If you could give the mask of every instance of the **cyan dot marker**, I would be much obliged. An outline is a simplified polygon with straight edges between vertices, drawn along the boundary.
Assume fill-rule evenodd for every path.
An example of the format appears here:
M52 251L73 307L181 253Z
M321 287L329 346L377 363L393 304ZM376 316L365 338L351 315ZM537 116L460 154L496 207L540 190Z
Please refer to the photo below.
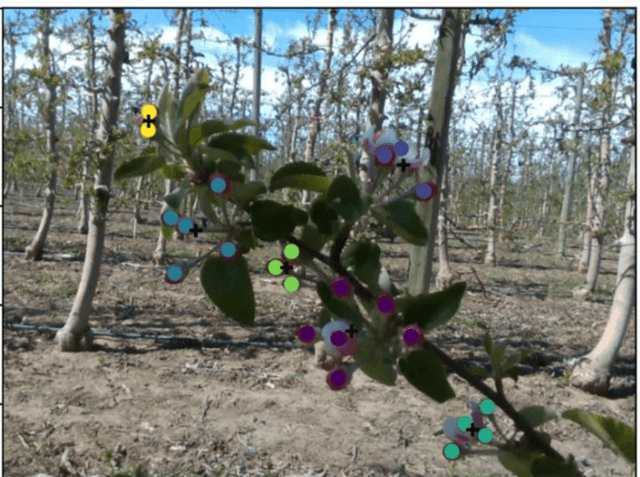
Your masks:
M166 276L169 282L176 283L182 280L183 276L183 272L181 267L177 265L172 265L170 266L169 266L166 272Z
M190 230L194 228L194 221L190 218L185 217L185 218L180 219L178 223L178 231L182 234L186 235L190 233Z
M453 443L446 444L443 450L444 457L449 460L453 460L457 458L460 454L460 450L459 446Z
M226 258L230 258L234 256L237 250L236 245L231 242L226 242L221 245L220 250L221 254Z
M175 226L178 222L180 217L178 213L174 210L169 209L171 210L166 210L162 216L163 223L168 226L171 227Z
M219 194L223 193L227 186L227 184L224 178L220 177L216 177L211 181L210 186L211 190L215 193Z

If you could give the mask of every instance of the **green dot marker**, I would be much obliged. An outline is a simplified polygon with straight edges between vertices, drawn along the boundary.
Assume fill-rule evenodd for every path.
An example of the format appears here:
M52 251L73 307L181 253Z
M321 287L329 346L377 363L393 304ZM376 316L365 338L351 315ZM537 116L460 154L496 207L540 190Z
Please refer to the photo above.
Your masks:
M289 276L291 277L287 277L284 281L284 288L289 292L293 292L299 289L299 282L297 278L293 276Z
M296 259L299 255L300 251L298 246L294 244L287 244L289 245L285 246L283 251L284 255L287 259L292 260Z
M495 408L496 407L494 402L490 399L486 399L481 402L479 407L480 407L481 412L486 415L491 414L494 412Z
M462 416L464 417L460 417L458 421L458 426L461 431L466 432L473 422L472 418L467 416Z
M443 452L444 455L446 459L452 460L456 459L460 454L460 449L456 444L450 443L444 447Z
M283 272L282 268L283 264L282 260L275 259L271 260L268 264L268 269L269 273L275 276L280 276Z
M486 444L490 442L491 442L493 435L492 431L487 428L485 428L480 430L478 434L478 438L482 443Z

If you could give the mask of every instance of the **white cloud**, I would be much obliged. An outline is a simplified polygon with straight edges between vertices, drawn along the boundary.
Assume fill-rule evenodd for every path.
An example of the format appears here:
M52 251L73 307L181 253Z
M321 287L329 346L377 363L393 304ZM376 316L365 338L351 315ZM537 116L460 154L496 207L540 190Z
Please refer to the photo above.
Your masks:
M589 62L589 56L575 51L564 45L556 45L546 44L526 33L520 32L516 32L514 38L519 51L519 55L523 57L530 57L536 59L541 66L554 69L559 67L562 64L570 66L577 67L583 62Z

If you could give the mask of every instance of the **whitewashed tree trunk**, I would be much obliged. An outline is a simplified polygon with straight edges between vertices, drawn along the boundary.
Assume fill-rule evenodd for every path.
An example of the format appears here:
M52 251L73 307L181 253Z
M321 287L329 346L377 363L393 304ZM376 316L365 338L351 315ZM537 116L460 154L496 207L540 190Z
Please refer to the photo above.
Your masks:
M570 384L593 393L603 393L608 389L610 380L610 370L621 346L631 317L635 301L636 229L635 140L634 136L631 152L630 169L627 180L628 186L628 200L626 206L626 217L624 231L622 238L618 263L616 286L608 322L604 331L597 345L574 369L570 377Z
M52 55L50 49L51 23L51 12L45 9L41 9L42 27L42 66L45 72L46 91L47 95L44 110L47 151L49 155L49 163L52 167L47 183L46 198L42 216L39 227L30 245L25 248L25 259L35 261L41 260L45 242L50 226L53 214L56 196L57 178L57 160L55 125L56 119L56 84L53 80L54 76Z
M502 125L499 118L494 135L492 151L492 156L490 178L490 189L489 206L487 218L487 249L484 262L487 265L496 266L496 256L495 249L497 236L496 229L497 210L498 206L497 201L497 177L500 157ZM497 107L501 108L499 102Z
M123 8L115 8L110 11L112 23L110 31L108 74L106 85L106 92L102 105L97 140L100 145L96 150L98 168L96 172L90 217L86 252L82 276L71 312L64 327L58 331L56 337L61 351L68 352L92 349L92 337L89 325L89 318L93 299L98 282L104 246L108 205L111 194L111 182L114 159L112 155L103 157L104 147L112 138L113 130L116 126L120 101L122 68L125 51L125 31L126 19Z
M431 153L428 166L421 167L418 173L418 181L435 180L437 188L441 188L448 144L449 125L456 82L459 58L465 34L465 18L469 13L464 10L444 9L439 34L434 77L430 100L430 113L428 122L432 135L427 139ZM412 296L429 293L434 249L434 236L437 230L437 223L440 194L436 194L430 201L416 203L416 212L429 232L429 244L425 246L412 245L410 253L410 264L407 290Z
M447 160L445 165L445 169L443 181L443 187L441 193L441 201L438 219L438 253L439 265L438 272L436 276L436 288L439 290L447 289L455 283L460 280L460 275L451 268L448 255L448 241L445 215L444 214L449 194L449 165Z

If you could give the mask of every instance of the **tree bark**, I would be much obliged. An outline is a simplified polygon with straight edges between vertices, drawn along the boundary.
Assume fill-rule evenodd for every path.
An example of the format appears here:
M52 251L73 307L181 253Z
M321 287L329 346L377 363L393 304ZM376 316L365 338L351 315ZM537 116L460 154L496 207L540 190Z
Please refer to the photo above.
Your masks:
M259 123L260 119L261 90L262 56L262 9L257 8L255 12L256 21L255 30L254 68L253 89L253 120L255 123L254 135L260 137L260 127ZM258 181L260 176L260 154L256 151L254 169L250 171L249 176L251 181Z
M431 152L428 167L421 167L417 176L418 182L435 181L438 191L442 186L443 174L447 159L449 125L456 82L461 39L464 34L463 21L466 11L457 9L444 9L439 32L437 56L430 102L430 113L427 121L431 135L426 139ZM413 296L428 293L431 279L434 248L434 237L436 232L440 194L436 194L430 201L416 203L416 212L428 230L430 239L427 246L412 245L410 255L410 266L408 284L408 292Z
M599 394L608 390L610 379L610 370L621 346L630 320L635 302L636 229L635 141L635 137L630 152L630 168L627 180L628 186L628 198L626 206L626 219L622 238L618 263L616 286L608 322L596 347L573 369L569 383L586 391Z
M584 72L586 69L586 63L582 63L583 74L580 75L576 96L576 106L574 118L574 127L576 131L574 138L574 146L569 153L569 160L564 194L560 222L559 235L557 247L557 253L560 257L564 256L567 234L567 225L570 217L570 213L572 197L572 187L576 158L576 151L580 137L578 130L580 124L582 97L584 85Z
M327 50L325 56L316 98L314 102L313 115L309 124L309 129L305 146L304 161L308 163L312 162L315 147L318 135L321 127L320 120L320 113L326 90L327 80L331 72L331 62L333 55L333 40L337 22L336 17L339 9L333 8L329 10L329 19L327 27ZM309 205L311 201L311 191L304 189L302 195L302 205Z
M46 239L50 226L53 214L56 196L58 154L57 156L55 127L56 117L56 85L52 66L53 62L50 47L51 25L51 11L42 8L41 12L42 24L42 59L47 93L46 104L44 108L46 142L51 170L47 183L45 204L39 227L30 245L25 248L25 259L35 261L41 260Z
M113 130L116 126L121 94L121 80L125 49L125 31L126 19L123 8L115 8L110 11L112 23L110 30L109 55L107 86L107 91L102 104L97 140L100 145L96 150L98 168L96 172L90 217L86 252L82 276L71 312L64 327L56 335L61 351L69 352L92 349L92 338L89 326L89 318L92 302L98 282L103 253L108 206L111 193L111 182L114 159L112 155L104 156L105 146L114 140L112 136Z
M445 163L445 168L443 180L443 187L441 191L441 202L439 211L437 228L438 234L439 265L438 272L436 276L436 288L441 291L448 288L460 280L460 275L451 268L448 255L448 242L446 220L444 215L449 194L449 165L448 160Z
M496 259L495 246L496 242L497 196L497 177L500 157L502 128L501 114L499 112L498 117L498 123L494 135L492 151L492 157L490 177L490 189L489 206L487 218L487 250L484 262L487 265L496 266ZM498 108L501 109L500 100L498 99ZM499 98L499 88L498 90L498 96Z

